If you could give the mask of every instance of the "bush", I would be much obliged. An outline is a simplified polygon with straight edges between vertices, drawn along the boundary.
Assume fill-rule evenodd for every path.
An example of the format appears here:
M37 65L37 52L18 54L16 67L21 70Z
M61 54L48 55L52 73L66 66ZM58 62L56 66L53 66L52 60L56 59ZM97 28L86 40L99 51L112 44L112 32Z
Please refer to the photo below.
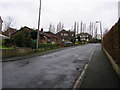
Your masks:
M2 45L3 45L8 47L12 45L13 41L12 39L4 39Z
M39 48L46 48L44 49L51 48L51 49L57 47L59 46L56 44L50 44L52 43L44 44L40 43L39 46Z
M30 35L33 40L37 39L37 31L34 30L30 32Z
M15 45L19 47L24 47L25 45L25 36L24 38L23 34L16 34L15 36L14 34L13 40Z
M33 49L34 45L34 42L32 40L30 36L30 33L28 32L20 32L22 33L18 33L13 36L13 40L15 45L19 47L30 47L31 48L32 47Z

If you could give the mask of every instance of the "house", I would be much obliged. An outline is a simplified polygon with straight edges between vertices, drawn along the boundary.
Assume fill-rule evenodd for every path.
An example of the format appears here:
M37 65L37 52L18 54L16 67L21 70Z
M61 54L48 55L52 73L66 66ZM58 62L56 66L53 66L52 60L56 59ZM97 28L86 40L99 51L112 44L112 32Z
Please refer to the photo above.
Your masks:
M53 43L58 44L62 46L62 41L60 37L59 37L55 34L49 31L48 32L44 32L50 35L51 37L51 43Z
M73 41L75 38L75 32L73 31L69 31L71 30L67 31L63 29L62 31L61 29L61 31L57 33L57 36L61 38L62 42L64 42Z
M2 34L2 24L3 22L1 16L0 17L0 34Z
M55 34L51 32L44 32L43 29L43 27L40 32L39 31L40 37L39 42L42 43L46 44L46 43L59 44L61 45L62 43L60 38Z
M30 32L34 29L28 28L30 27L24 26L26 27L23 27L19 30L14 31L16 30L14 29L9 29L7 34L9 35L9 31L11 31L11 36L12 38L15 34L19 33Z
M2 23L3 23L1 16L0 16L0 42L1 42L1 40L3 40L3 39L8 39L9 37L5 36L5 35L2 35ZM1 43L0 44L1 44Z
M0 34L0 40L7 39L8 39L10 38L4 35Z
M45 43L43 44L50 43L52 42L52 37L48 34L43 31L43 27L39 33L40 37L39 35L39 43Z
M88 33L81 33L77 35L77 39L78 37L81 41L88 42L92 40L92 35L91 35Z
M15 33L17 30L12 28L8 28L4 33L3 31L3 35L8 36L6 37L11 37L11 35Z

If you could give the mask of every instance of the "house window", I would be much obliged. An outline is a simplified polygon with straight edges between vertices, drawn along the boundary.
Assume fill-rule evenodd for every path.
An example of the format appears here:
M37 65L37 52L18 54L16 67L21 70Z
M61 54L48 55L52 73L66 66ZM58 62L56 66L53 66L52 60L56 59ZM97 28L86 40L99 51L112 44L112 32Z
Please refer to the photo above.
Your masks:
M78 39L75 40L78 41Z
M61 33L61 36L63 36L63 33Z
M89 39L86 40L89 41Z
M74 34L71 35L74 36Z
M64 36L68 36L68 34L66 33L64 33Z

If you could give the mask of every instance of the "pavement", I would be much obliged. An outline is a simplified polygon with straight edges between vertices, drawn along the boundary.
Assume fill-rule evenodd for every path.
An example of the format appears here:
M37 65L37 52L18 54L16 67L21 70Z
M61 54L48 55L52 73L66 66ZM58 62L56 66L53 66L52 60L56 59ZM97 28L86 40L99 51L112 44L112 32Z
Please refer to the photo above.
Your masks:
M104 52L101 48L100 46L95 49L97 50L95 50L90 62L87 68L86 72L84 76L84 78L80 86L80 88L120 88L120 80L118 76L114 70L111 64L110 63L110 62Z

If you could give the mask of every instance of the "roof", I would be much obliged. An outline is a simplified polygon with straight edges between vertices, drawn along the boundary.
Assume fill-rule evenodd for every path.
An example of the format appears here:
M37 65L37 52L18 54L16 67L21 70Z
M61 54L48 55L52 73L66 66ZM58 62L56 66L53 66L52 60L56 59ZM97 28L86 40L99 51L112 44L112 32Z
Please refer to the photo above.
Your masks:
M40 31L39 34L49 37L52 37L50 35L44 32Z
M4 32L7 32L11 30L15 32L17 31L17 30L13 28L9 28Z
M81 34L77 34L80 35L91 35L88 33L79 33Z
M5 38L10 38L4 35L0 34L0 37Z
M0 15L0 19L3 23L3 21L1 17Z
M53 33L48 31L49 32L44 32L50 35L51 37L55 38L60 39L57 35Z
M11 34L14 35L14 34L23 30L31 31L34 30L26 26L24 27L22 27L19 31L18 29L15 33Z
M62 29L64 30L59 31L57 34L62 32L71 33L76 33L74 31L70 31L69 29L69 31Z

